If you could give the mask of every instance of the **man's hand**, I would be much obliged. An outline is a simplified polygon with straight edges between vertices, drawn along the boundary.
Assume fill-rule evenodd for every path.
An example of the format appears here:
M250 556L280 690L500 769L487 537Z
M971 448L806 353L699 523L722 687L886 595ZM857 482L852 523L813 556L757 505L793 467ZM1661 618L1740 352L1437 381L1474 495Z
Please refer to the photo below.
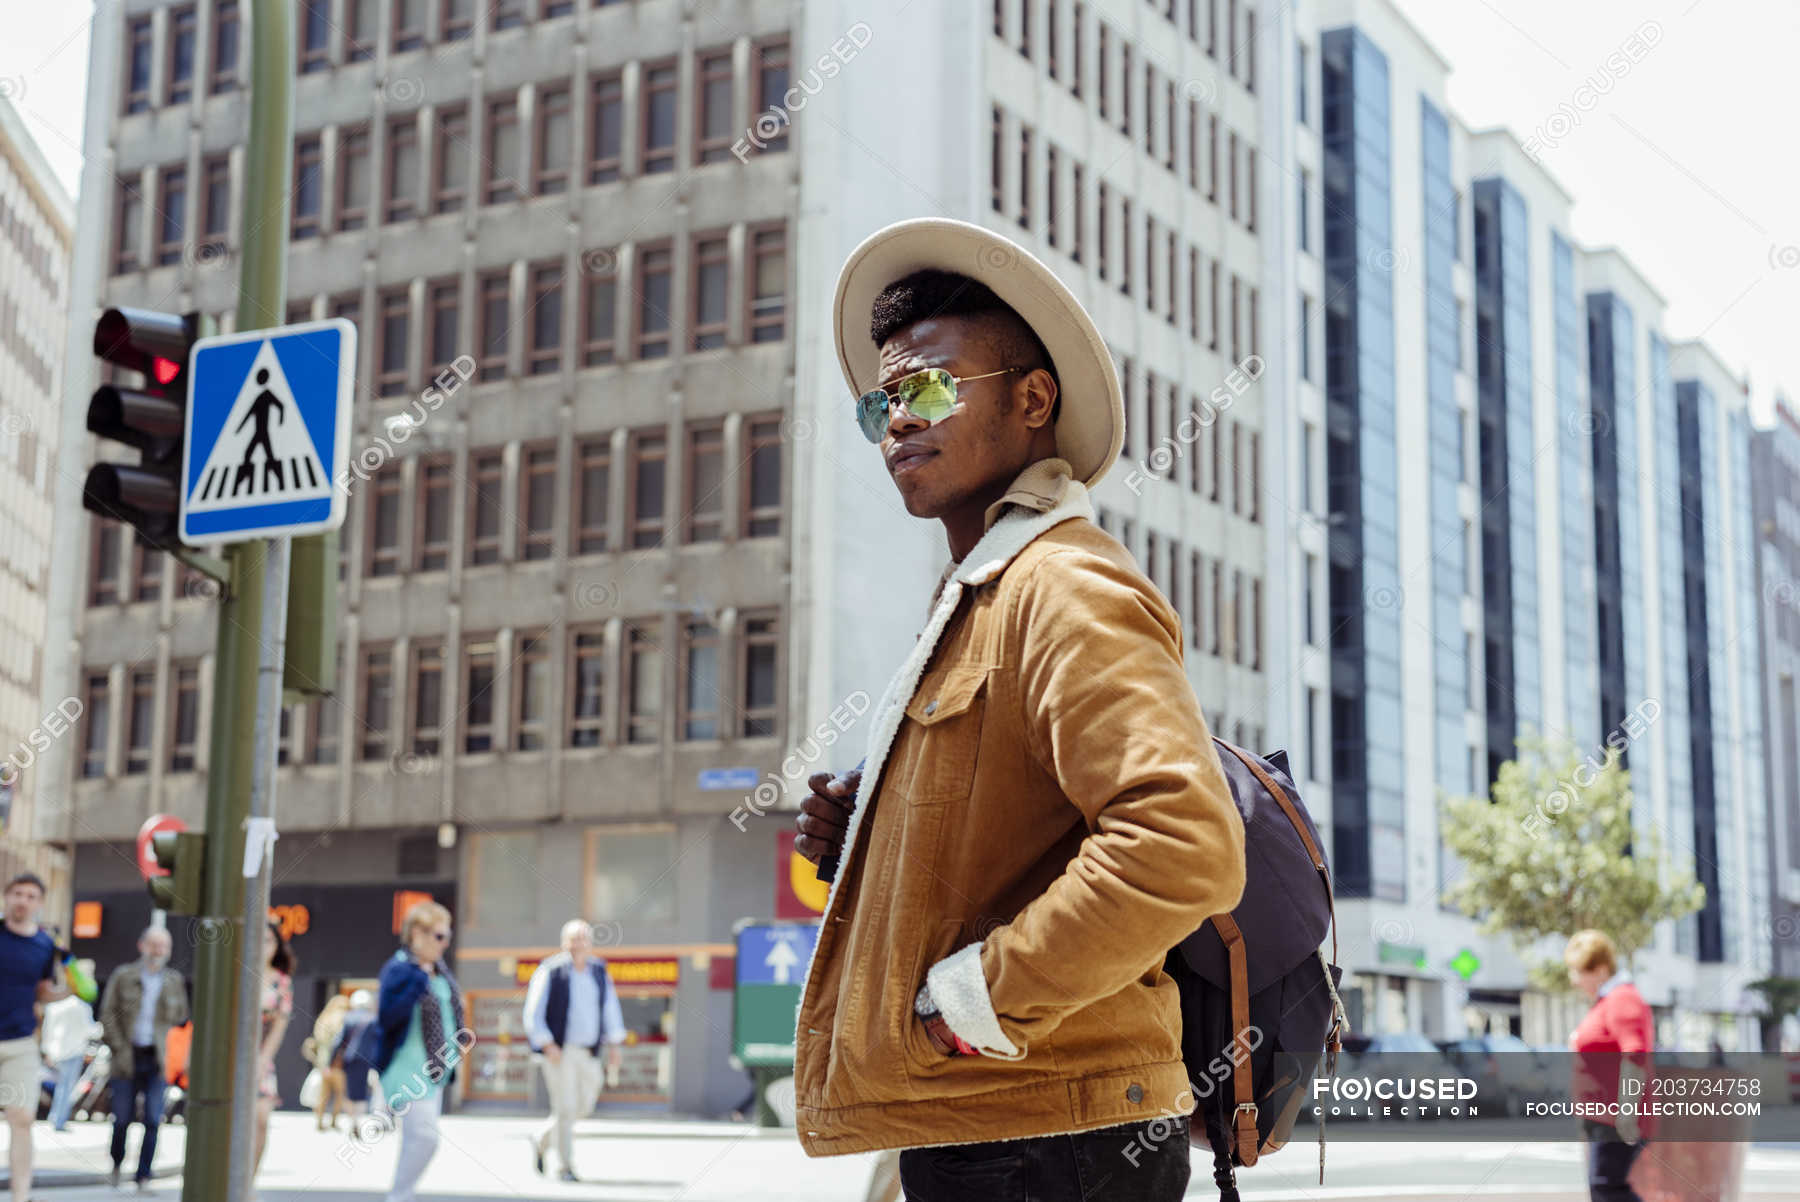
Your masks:
M915 1020L923 1025L932 1047L941 1055L948 1056L957 1054L957 1048L949 1041L947 1024L939 1017L928 1020L915 1016Z
M622 1066L622 1054L620 1045L614 1044L609 1046L608 1053L608 1063L615 1076Z
M815 866L824 855L840 855L861 777L860 769L835 777L827 772L815 773L807 780L811 793L801 801L799 815L796 820L795 850Z
M37 1002L48 1003L60 1000L70 995L70 991L66 984L61 985L49 980L41 980L37 983L36 992Z
M543 1050L543 1054L548 1063L554 1066L560 1064L561 1056L561 1049L558 1044L551 1042L546 1044Z

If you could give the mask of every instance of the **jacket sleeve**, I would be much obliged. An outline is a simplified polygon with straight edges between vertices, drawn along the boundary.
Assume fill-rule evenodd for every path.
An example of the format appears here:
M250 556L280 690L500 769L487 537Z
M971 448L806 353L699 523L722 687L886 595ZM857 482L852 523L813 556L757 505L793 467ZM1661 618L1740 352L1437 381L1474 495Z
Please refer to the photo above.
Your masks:
M101 1000L100 1015L103 1042L116 1053L124 1044L124 1029L122 1021L118 1014L122 968L114 971L108 980Z
M382 970L379 978L378 1023L383 1033L396 1041L403 1036L419 998L427 984L424 973L403 960L395 959L390 961Z
M180 974L170 969L173 1002L169 1025L173 1027L185 1024L190 1019L190 1010L187 984Z
M1233 909L1244 890L1244 831L1183 663L1179 618L1137 574L1093 553L1071 548L1054 552L1035 567L1005 620L1016 634L1024 727L1032 751L1086 820L1088 835L1061 875L1005 925L933 966L927 975L932 997L955 1033L987 1054L1015 1058L1069 1015L1159 968L1168 950L1213 914Z
M551 1041L551 1033L547 1025L546 1016L549 973L545 970L545 962L540 962L536 967L528 984L523 1010L525 1031L529 1045L533 1051L542 1051Z

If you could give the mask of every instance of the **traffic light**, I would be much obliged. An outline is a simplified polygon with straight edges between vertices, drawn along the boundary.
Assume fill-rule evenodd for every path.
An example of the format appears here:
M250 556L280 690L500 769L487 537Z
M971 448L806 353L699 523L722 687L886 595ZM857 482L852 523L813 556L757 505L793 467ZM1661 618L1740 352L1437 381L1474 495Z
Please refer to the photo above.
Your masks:
M104 382L91 397L86 428L98 436L138 448L141 462L136 466L100 463L90 469L83 490L83 507L103 517L133 526L143 544L168 550L178 546L177 531L190 349L201 333L199 313L177 314L128 308L110 308L101 315L94 330L93 352L106 362L141 375L144 383L138 389Z
M206 834L186 831L164 830L151 835L150 843L155 863L168 874L150 877L146 883L155 907L176 915L196 915L201 912Z

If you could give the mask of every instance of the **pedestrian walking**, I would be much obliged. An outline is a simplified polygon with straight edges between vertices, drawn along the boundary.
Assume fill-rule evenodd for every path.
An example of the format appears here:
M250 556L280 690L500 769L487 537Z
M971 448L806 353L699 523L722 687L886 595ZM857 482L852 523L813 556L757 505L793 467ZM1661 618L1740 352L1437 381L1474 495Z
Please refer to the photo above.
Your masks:
M72 994L45 1007L40 1038L44 1059L55 1074L55 1087L49 1118L54 1131L64 1131L74 1101L75 1087L86 1064L86 1051L95 1029L94 1009L79 997ZM91 976L93 969L92 961L80 961L81 968Z
M265 928L263 949L264 961L260 1008L259 1076L252 1175L253 1182L266 1146L270 1118L280 1099L274 1060L283 1040L292 1015L292 977L297 961L277 922L269 922Z
M1591 1006L1569 1039L1574 1056L1573 1101L1600 1114L1627 1102L1614 1117L1583 1117L1583 1132L1587 1142L1588 1183L1592 1202L1639 1202L1640 1196L1627 1180L1648 1134L1647 1123L1635 1114L1634 1100L1648 1095L1644 1085L1651 1068L1650 1057L1654 1042L1654 1017L1628 973L1618 968L1616 946L1607 934L1592 929L1577 932L1568 942L1563 956L1571 984L1590 999Z
M37 875L25 872L9 881L3 893L4 923L0 928L0 1101L10 1133L9 1163L13 1202L27 1202L32 1189L32 1132L41 1093L36 1004L57 1001L69 994L57 971L59 952L49 934L38 927L37 916L47 890Z
M1089 493L1117 459L1124 426L1121 388L1106 341L1068 288L1024 248L978 225L931 218L886 227L853 251L837 282L834 323L839 362L851 391L845 414L877 448L909 515L943 523L951 561L932 596L929 618L876 710L858 789L819 773L797 821L802 855L840 858L798 1012L795 1076L798 1133L809 1156L901 1147L900 1178L910 1200L1031 1197L1159 1202L1181 1198L1190 1177L1187 1117L1193 1101L1182 1055L1178 986L1161 968L1170 948L1240 900L1244 885L1244 830L1183 662L1183 622L1124 547L1096 524ZM1134 1139L1144 1151L1130 1164L1117 1153Z
M573 1163L573 1124L592 1111L602 1087L601 1048L606 1045L612 1070L616 1075L626 1034L620 1003L603 960L592 955L592 930L583 919L570 919L560 931L561 952L540 963L532 974L525 1001L525 1027L532 1049L539 1054L551 1107L549 1122L533 1140L534 1167L539 1174L544 1174L546 1149L554 1138L561 1165L560 1180L578 1182Z
M383 1101L400 1130L400 1147L389 1202L414 1202L418 1183L438 1148L442 1094L474 1039L466 1024L462 994L443 960L451 937L451 912L436 902L418 902L406 914L402 928L403 945L380 971L376 1022L380 1030L376 1061Z
M319 1090L313 1106L317 1131L326 1130L324 1115L328 1108L332 1111L330 1127L335 1130L345 1102L345 1078L343 1070L335 1061L334 1054L349 1007L349 999L340 993L329 999L315 1022L306 1050L309 1061L319 1076Z
M139 935L137 960L112 972L100 1003L103 1038L110 1052L111 1102L114 1124L111 1143L111 1184L118 1188L125 1158L127 1136L141 1098L143 1131L135 1179L139 1191L149 1188L158 1133L163 1117L167 1086L162 1054L169 1030L189 1020L189 1006L185 983L180 973L169 964L173 941L167 929L152 926Z
M375 1004L373 996L365 989L357 989L350 995L348 1008L338 1036L330 1052L330 1062L343 1078L346 1104L351 1121L352 1138L359 1136L356 1122L366 1111L370 1093L370 1075L373 1071L373 1065L368 1056L367 1040L375 1018Z

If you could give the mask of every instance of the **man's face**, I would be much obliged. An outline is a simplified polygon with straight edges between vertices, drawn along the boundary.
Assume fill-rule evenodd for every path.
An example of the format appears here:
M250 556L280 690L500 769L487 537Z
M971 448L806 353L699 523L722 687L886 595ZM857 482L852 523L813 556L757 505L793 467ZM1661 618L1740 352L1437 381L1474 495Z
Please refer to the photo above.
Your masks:
M563 950L569 953L572 958L579 959L587 957L591 951L592 945L591 935L584 929L567 933L563 939Z
M154 930L146 933L139 941L139 950L147 965L153 971L160 970L168 961L172 948L172 938L166 930Z
M5 891L5 904L7 920L14 923L24 923L32 920L35 916L42 899L42 892L34 885L22 882Z
M889 412L887 432L878 448L910 515L922 518L940 518L998 481L1009 482L1025 464L1033 431L1021 413L1026 372L1013 372L963 384L958 389L959 407L934 425L903 411ZM906 375L930 367L941 367L960 379L1021 365L999 361L986 340L978 336L980 318L960 317L929 318L898 331L880 350L877 385L888 387Z

